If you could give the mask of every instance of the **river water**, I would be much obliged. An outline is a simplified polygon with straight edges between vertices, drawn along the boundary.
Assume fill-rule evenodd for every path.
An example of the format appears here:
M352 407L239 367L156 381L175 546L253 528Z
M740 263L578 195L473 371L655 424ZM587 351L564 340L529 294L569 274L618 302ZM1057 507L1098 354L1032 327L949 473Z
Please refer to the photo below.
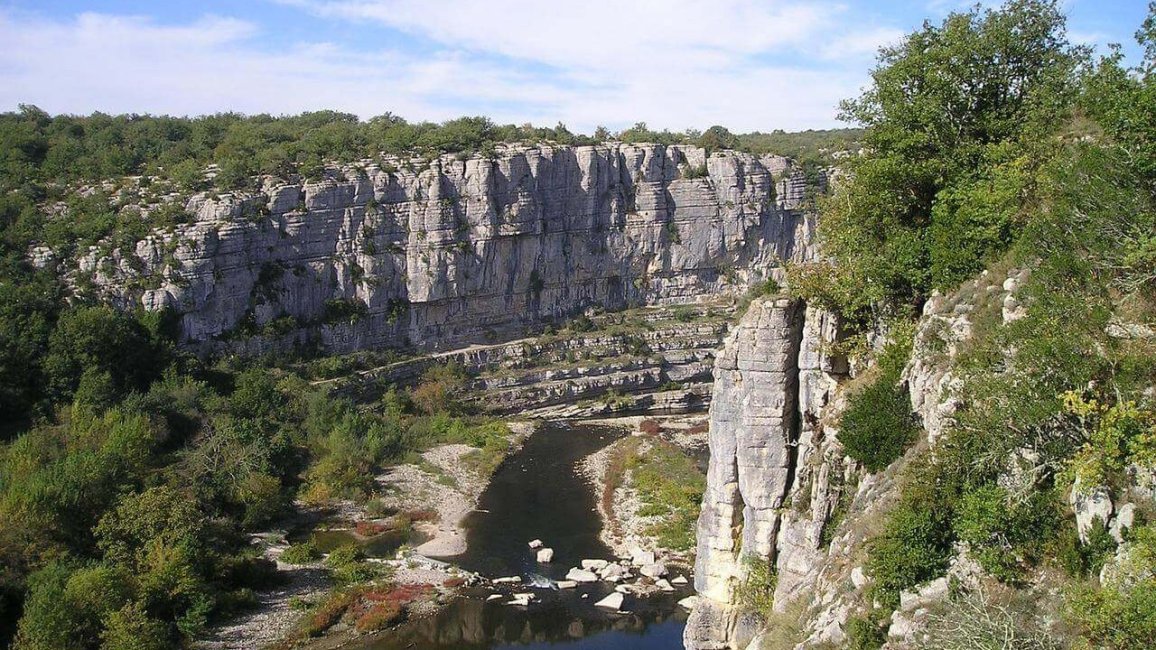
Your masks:
M448 560L491 578L517 575L528 581L540 576L559 580L583 558L612 558L611 551L598 539L601 527L594 490L578 470L582 460L625 434L621 428L568 421L545 423L527 440L522 449L504 462L480 498L477 511L467 519L468 553ZM628 597L625 614L611 613L594 608L592 604L612 590L606 584L598 583L568 590L533 589L539 600L527 608L508 606L501 600L486 602L489 591L480 591L456 599L435 615L412 621L356 647L366 650L426 650L519 648L524 649L565 648L569 650L682 649L681 636L687 615L676 603L690 591L641 599ZM553 563L546 565L538 564L527 542L539 538L556 552Z

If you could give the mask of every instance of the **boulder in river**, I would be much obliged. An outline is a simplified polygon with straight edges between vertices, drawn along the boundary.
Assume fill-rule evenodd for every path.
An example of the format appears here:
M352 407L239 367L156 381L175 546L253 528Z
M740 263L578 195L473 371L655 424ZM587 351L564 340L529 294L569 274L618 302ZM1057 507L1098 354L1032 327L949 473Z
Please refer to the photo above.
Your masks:
M534 549L538 549L543 546L543 542L539 539L536 539L529 542L528 543L529 548Z
M581 562L581 568L587 570L599 571L607 567L609 563L607 560L599 559L583 559Z
M595 607L613 610L616 611L620 611L624 602L624 595L616 591L608 595L595 603Z
M536 557L537 563L549 563L553 560L554 552L552 548L541 548L537 552Z
M581 583L590 583L598 581L598 576L590 571L578 568L571 568L567 574L565 579Z

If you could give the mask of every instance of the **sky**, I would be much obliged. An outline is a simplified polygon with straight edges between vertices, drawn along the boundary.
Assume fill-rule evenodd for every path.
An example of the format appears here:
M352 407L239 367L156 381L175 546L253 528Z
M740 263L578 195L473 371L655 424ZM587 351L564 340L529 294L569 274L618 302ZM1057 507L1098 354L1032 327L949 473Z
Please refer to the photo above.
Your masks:
M440 121L466 115L485 115L500 123L566 124L573 131L591 133L598 124L617 130L643 120L653 129L683 130L721 124L737 132L839 127L837 101L857 95L867 83L878 46L898 41L903 34L973 3L951 0L453 0L0 0L0 112L31 103L53 114L124 113L195 115L226 111L280 115L323 109L346 111L367 118L389 112L413 121ZM1147 13L1147 0L1065 0L1070 39L1091 44L1122 43L1131 57L1137 56L1133 35Z

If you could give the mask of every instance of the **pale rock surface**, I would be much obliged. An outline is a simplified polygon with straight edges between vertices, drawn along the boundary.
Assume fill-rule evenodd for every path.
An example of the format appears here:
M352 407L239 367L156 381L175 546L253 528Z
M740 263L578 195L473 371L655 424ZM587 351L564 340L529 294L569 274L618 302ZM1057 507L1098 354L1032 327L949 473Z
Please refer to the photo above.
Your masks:
M589 571L577 568L571 568L566 576L566 580L569 580L580 583L588 583L597 582L599 578L597 575Z
M596 607L617 611L621 610L624 603L624 595L616 591L609 594L605 597L597 601L594 605Z
M330 170L327 179L296 184L266 176L258 193L196 194L184 207L194 218L169 232L155 231L130 250L92 248L76 260L77 273L89 276L102 296L127 308L170 309L179 317L182 341L193 346L253 354L317 342L333 353L380 347L447 348L511 337L531 325L576 313L589 306L613 308L644 304L688 302L703 294L736 293L786 260L798 259L807 177L784 159L725 151L706 156L696 147L614 143L594 146L506 146L496 159L443 156L428 163L389 158L389 171L374 160ZM684 178L692 160L705 160L707 177ZM342 305L362 305L362 315L340 316ZM262 335L233 337L237 327Z

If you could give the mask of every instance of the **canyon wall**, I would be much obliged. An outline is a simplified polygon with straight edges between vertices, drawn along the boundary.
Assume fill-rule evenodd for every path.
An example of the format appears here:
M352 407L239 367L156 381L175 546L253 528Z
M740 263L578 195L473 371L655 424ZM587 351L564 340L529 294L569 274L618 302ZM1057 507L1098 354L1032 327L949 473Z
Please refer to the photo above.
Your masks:
M843 488L854 469L844 461L828 417L837 386L849 375L846 359L825 352L838 337L838 326L828 314L783 296L756 300L728 337L721 353L716 357L710 413L710 456L707 487L698 524L695 587L700 597L686 629L686 647L704 649L745 648L760 631L764 621L738 608L733 594L756 562L769 564L778 576L774 594L777 608L813 590L825 550L824 530L843 495Z
M781 261L798 256L808 228L801 211L806 186L803 175L785 158L687 147L613 144L595 146L503 147L496 158L443 156L429 161L386 159L329 169L327 180L295 184L267 176L259 193L200 193L186 203L191 222L146 237L131 250L91 251L80 259L77 272L106 299L151 310L169 309L179 318L182 341L195 347L257 352L306 343L334 352L383 347L447 348L508 338L535 324L561 318L592 306L607 308L692 301L699 296L739 290L773 273Z
M842 333L832 315L783 296L756 300L730 333L716 358L710 412L708 483L698 524L695 584L699 597L686 627L685 646L691 650L845 647L848 621L871 610L870 577L865 571L867 543L899 496L898 477L910 459L910 453L881 472L869 473L845 455L836 430L848 394L864 371L833 352ZM914 336L914 348L901 376L925 435L915 447L933 446L949 426L963 399L951 370L963 345L970 339L976 304L1001 305L1005 323L1022 313L1014 294L1024 275L1015 271L999 277L984 272L948 296L935 295L926 304ZM914 648L930 604L947 597L947 577L902 594L900 608L892 613L886 648ZM739 596L756 563L765 563L775 577L772 612L755 612ZM974 563L961 554L953 559L948 575L965 582L972 579Z

